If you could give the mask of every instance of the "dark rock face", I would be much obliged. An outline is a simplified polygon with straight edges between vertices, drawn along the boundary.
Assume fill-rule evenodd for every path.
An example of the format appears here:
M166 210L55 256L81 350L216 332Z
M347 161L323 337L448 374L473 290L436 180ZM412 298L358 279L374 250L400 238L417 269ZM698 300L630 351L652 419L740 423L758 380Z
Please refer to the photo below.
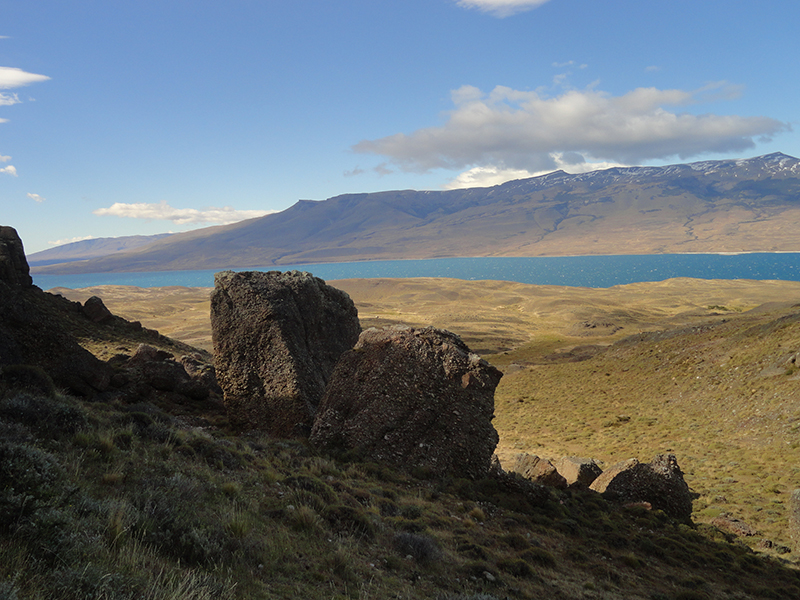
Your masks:
M30 287L33 283L29 271L29 267L26 258L22 241L14 228L6 226L0 226L0 280L11 286Z
M33 286L26 288L12 288L0 281L0 365L35 365L45 369L57 386L77 395L88 396L107 389L110 381L111 371L108 366L79 345L75 338L67 332L57 318L50 311L55 303L50 301L46 293Z
M231 422L236 425L264 429L275 435L287 437L307 433L339 356L355 344L360 332L357 310L349 296L308 273L294 272L235 272L225 271L215 275L215 288L211 300L211 320L217 378L223 391Z
M557 470L565 479L568 485L590 486L596 478L602 474L602 470L596 462L592 458L563 457L555 461L554 465Z
M555 467L550 461L531 454L523 453L516 456L511 470L521 475L525 478L541 484L563 489L568 486L567 480L557 471Z
M434 476L448 475L470 478L487 476L498 436L491 422L494 415L494 392L502 373L472 353L459 337L452 333L430 327L422 329L394 327L383 329L371 329L362 333L355 347L343 355L337 365L318 411L310 439L318 448L330 450L355 449L362 452L369 458L403 469L425 468Z
M645 502L677 519L686 520L690 519L692 508L693 495L685 482L675 456L670 454L656 456L649 464L640 463L637 459L631 459L616 464L605 471L591 484L590 489L602 493L610 499L624 503Z
M33 286L21 241L13 228L0 225L0 367L7 365L27 365L41 367L52 379L57 386L79 395L88 396L108 388L110 377L110 368L81 347L74 338L64 329L57 316L61 299L50 295Z

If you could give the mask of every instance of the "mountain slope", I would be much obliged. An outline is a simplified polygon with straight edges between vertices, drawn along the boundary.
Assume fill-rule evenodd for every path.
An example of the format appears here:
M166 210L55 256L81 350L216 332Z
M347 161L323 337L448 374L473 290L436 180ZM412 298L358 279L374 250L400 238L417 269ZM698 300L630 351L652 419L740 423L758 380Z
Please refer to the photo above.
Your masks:
M172 234L159 234L148 236L126 236L114 238L96 238L65 244L32 254L28 258L28 264L33 267L97 258L111 254L131 250L145 246L159 239L166 237Z
M691 252L779 251L798 250L795 233L800 222L800 160L778 153L746 160L709 161L663 167L617 168L577 175L560 172L486 188L444 191L397 191L342 195L323 201L301 201L282 212L230 225L177 234L134 250L71 264L36 268L33 272L64 273L228 268L361 260L480 256L522 256L588 254L632 254Z

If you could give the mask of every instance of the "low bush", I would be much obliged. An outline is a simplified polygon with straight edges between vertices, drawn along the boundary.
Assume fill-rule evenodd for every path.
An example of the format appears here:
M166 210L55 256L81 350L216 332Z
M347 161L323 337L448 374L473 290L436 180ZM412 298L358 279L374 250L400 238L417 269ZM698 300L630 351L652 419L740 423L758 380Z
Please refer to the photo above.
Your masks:
M70 435L84 429L88 426L88 419L86 411L75 401L66 397L53 397L45 396L26 391L19 391L0 399L0 418L7 421L21 423L31 428L40 438L49 439L60 439L65 435Z
M393 546L398 553L405 556L410 556L418 563L425 564L439 559L441 552L439 547L435 540L428 536L412 533L402 532L396 534L393 539Z

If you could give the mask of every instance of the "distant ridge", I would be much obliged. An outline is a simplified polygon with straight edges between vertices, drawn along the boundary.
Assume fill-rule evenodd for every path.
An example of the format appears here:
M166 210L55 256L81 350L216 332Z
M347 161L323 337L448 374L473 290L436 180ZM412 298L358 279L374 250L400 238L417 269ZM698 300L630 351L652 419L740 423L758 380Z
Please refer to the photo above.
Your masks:
M69 243L54 247L50 249L34 253L28 256L28 264L33 267L97 258L111 254L131 250L142 247L173 234L158 234L147 236L127 236L112 238L96 238Z
M140 246L95 258L32 268L35 273L76 273L241 268L307 263L471 256L519 256L703 252L800 251L800 160L780 152L749 159L706 161L660 167L615 168L574 175L559 171L538 177L511 181L492 187L442 191L393 191L341 195L322 201L302 200L284 211L238 223L172 235Z

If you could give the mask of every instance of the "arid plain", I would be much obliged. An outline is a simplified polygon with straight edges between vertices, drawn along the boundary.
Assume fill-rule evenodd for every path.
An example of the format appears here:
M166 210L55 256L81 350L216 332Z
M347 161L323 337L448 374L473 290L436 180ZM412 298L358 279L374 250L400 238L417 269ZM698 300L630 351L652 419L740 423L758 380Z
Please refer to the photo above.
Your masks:
M658 452L675 452L691 488L700 495L695 502L695 521L744 522L754 534L743 538L746 543L768 553L792 544L786 529L789 492L800 487L800 374L794 360L800 349L800 282L776 281L671 279L663 282L633 284L603 289L531 285L493 281L468 281L440 278L329 281L352 296L364 327L402 323L413 326L431 325L455 332L505 374L497 390L495 426L500 434L499 455L504 462L522 451L550 458L566 455L590 456L608 464L634 457L647 462ZM112 312L196 347L211 351L209 288L101 286L77 290L51 290L79 302L99 295ZM91 348L104 359L118 351L112 347Z

